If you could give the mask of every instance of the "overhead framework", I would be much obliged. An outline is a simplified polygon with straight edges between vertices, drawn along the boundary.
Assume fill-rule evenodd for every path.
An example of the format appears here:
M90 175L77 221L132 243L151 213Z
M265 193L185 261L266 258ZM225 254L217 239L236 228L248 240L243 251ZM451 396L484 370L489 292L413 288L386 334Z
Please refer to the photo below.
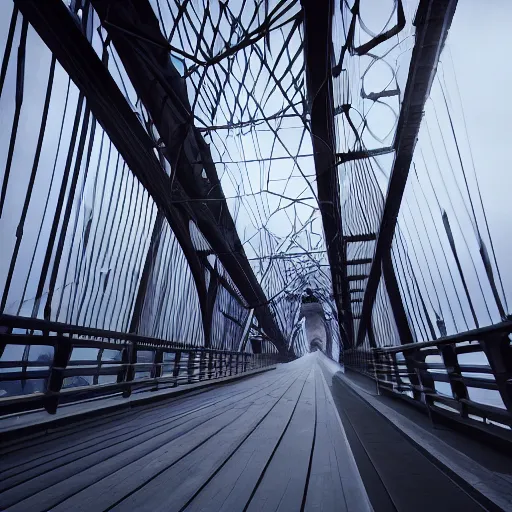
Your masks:
M313 141L319 201L331 270L334 294L346 348L360 345L367 339L372 347L376 345L372 316L378 287L383 274L391 315L403 344L413 339L391 259L391 247L402 197L411 164L425 103L428 97L441 51L456 7L456 1L446 2L423 0L419 2L413 25L415 30L407 82L403 94L398 83L378 92L365 93L364 79L370 68L378 61L385 61L400 44L393 46L388 44L408 28L401 0L396 1L387 26L397 24L377 35L369 32L364 43L356 44L356 35L361 39L360 28L366 30L361 17L359 0L350 8L342 2L339 8L332 2L318 3L303 0L308 89L311 112L311 132ZM400 110L399 118L387 137L394 133L393 145L387 145L374 134L365 116L357 127L356 117L363 115L359 109L366 109L364 101ZM394 161L390 175L385 200L369 163L374 159L394 153ZM354 75L352 60L371 56L371 63L360 77ZM369 133L382 147L367 149L365 142ZM357 83L360 89L351 97L351 83ZM396 107L384 102L400 97Z
M383 272L393 312L403 343L409 342L412 338L391 263L391 247L403 194L409 173L425 105L428 98L439 60L457 4L456 0L447 1L430 0L420 2L414 23L416 30L414 47L396 131L394 144L395 156L381 218L373 259L364 294L356 345L362 344L368 331L368 326L371 321L371 313L374 303L380 278Z
M436 70L457 2L395 0L380 11L367 10L370 0L312 2L292 0L230 2L143 0L87 0L57 1L16 0L7 8L3 28L6 35L0 76L1 104L9 130L1 134L5 155L0 198L1 226L7 263L1 267L1 314L107 332L126 333L197 347L301 356L308 349L301 327L301 306L312 295L320 304L330 340L325 349L334 360L354 347L363 351L439 337L506 319L507 297L476 172L461 142L460 115L452 115L456 91ZM450 187L458 193L453 202Z
M129 77L141 100L145 105L160 136L160 141L165 147L165 156L171 164L174 179L183 189L188 198L182 200L193 213L198 227L251 308L255 309L260 324L282 353L287 351L284 339L267 306L267 300L247 259L228 208L210 151L200 132L195 126L192 112L187 95L186 84L170 60L168 43L161 33L156 15L148 1L128 1L111 0L92 2L118 53Z
M0 504L19 510L73 510L83 502L93 509L278 509L302 510L371 507L358 478L370 456L365 482L377 508L413 510L419 486L427 503L463 504L462 510L501 508L500 483L479 474L464 487L465 474L453 482L442 469L447 457L434 464L410 443L387 421L383 402L351 386L350 368L372 380L377 389L415 406L428 424L456 425L479 440L510 451L512 420L512 328L510 275L499 269L510 253L510 236L493 237L503 211L486 207L501 191L480 187L481 176L505 183L509 175L494 173L487 148L474 159L464 105L455 70L443 48L454 31L455 0L3 0L0 11L0 432L21 443L2 444ZM362 459L354 461L335 407L355 439ZM412 462L410 476L389 456L396 448ZM91 412L101 439L89 431ZM64 405L70 406L53 420L41 413L55 414ZM60 427L85 418L84 427ZM464 50L474 41L463 35ZM238 387L233 381L250 376Z
M38 31L43 39L90 101L91 111L104 126L130 167L151 194L176 235L191 267L201 304L206 343L209 343L213 305L217 294L207 291L203 266L214 276L217 270L209 264L207 257L210 252L216 254L245 303L246 310L254 309L261 328L282 354L288 351L285 341L268 308L268 302L247 260L225 201L208 146L194 125L184 83L168 57L168 45L160 33L157 20L149 2L93 2L106 27L133 85L160 135L156 143L162 148L171 168L170 176L166 176L153 152L154 145L139 123L86 39L80 32L66 7L59 0L42 3L23 0L18 3L22 13ZM207 247L199 247L191 233L192 221L207 240ZM210 278L209 289L213 286L216 279L225 280L222 276ZM157 221L153 239L154 244L159 226ZM150 246L149 255L157 248Z

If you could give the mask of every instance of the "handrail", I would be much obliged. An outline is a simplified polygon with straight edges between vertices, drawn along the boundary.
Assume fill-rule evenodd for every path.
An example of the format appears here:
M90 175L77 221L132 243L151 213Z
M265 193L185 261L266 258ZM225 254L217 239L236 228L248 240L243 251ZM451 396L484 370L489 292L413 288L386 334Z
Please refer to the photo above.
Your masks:
M463 332L439 338L438 339L424 342L411 343L398 346L386 347L378 347L372 350L379 352L391 353L402 352L409 350L415 350L421 348L467 341L475 341L492 334L500 334L508 332L512 332L512 320L505 320L505 321L492 325Z
M236 375L285 361L283 357L276 354L256 354L190 346L180 342L172 342L130 334L47 321L39 319L0 315L0 392L0 416L42 408L54 415L60 403L87 400L93 397L122 393L124 397L129 397L132 391L147 388L172 387ZM23 347L22 355L11 358L5 357L5 348L9 346ZM40 348L36 359L30 359L33 347L47 346L49 351L41 353ZM27 332L16 334L15 329L21 329ZM91 351L84 354L83 349Z
M177 348L189 349L194 348L190 344L182 341L171 341L129 333L114 331L91 327L86 327L41 319L3 314L0 317L0 328L3 326L10 328L18 328L31 330L73 334L95 337L113 339L120 339L135 342L145 346L157 347L166 346ZM193 350L209 350L205 348L198 347ZM223 351L228 353L231 351ZM234 351L231 353L238 353Z
M427 410L431 418L448 418L484 431L494 439L507 439L508 447L512 446L512 330L512 322L510 318L497 324L468 331L430 341L390 347L381 347L368 350L358 348L344 352L343 357L345 366L360 372L376 381L378 390L414 402ZM482 361L471 360L465 363L461 355L482 353ZM437 361L427 361L432 355Z

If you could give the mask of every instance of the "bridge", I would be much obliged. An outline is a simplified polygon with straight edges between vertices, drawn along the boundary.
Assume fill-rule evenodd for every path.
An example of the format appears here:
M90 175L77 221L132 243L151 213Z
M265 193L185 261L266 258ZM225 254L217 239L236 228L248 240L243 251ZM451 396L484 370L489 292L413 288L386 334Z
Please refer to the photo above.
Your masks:
M439 0L7 0L0 3L0 511L122 510L223 511L393 511L512 510L512 280L507 267L511 237L506 218L512 181L506 169L508 104L489 94L489 75L503 91L506 30L499 29L512 9L501 5L497 17L492 3ZM482 39L494 51L480 61L481 77L474 75Z

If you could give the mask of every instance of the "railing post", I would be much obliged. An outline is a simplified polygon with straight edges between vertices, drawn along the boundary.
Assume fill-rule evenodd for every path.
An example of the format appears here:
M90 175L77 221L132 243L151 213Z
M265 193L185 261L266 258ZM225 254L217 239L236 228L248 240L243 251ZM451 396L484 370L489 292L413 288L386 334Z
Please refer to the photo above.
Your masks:
M95 375L93 377L93 385L97 385L99 382L99 376L101 368L102 361L102 357L104 350L105 349L100 349L98 350L97 361L97 366Z
M389 354L390 358L390 362L393 370L394 375L397 388L400 388L401 388L402 384L398 366L397 356L395 352L392 352L394 353ZM400 389L397 391L401 392L401 390Z
M152 376L153 378L158 379L162 375L163 353L163 349L159 348L155 350L155 351L153 367Z
M137 361L137 348L136 343L132 342L127 345L123 354L126 358L125 382L132 383L135 377L135 365ZM127 399L131 394L131 384L128 384L123 390L122 396Z
M199 381L201 381L205 379L206 375L205 376L206 370L206 354L204 350L204 349L200 351L199 371Z
M174 361L173 376L174 380L175 378L174 387L177 387L179 383L178 381L179 377L180 369L181 354L181 350L178 349L176 352Z
M512 413L512 353L511 342L508 334L496 334L487 338L486 341L481 341L480 343L489 362L491 368L502 399L508 411Z
M128 349L126 345L122 350L121 355L121 362L120 369L117 376L117 383L122 383L126 381L126 378L129 361L128 358Z
M377 394L380 394L380 389L379 385L381 376L380 377L381 369L381 356L378 351L377 349L372 349L370 353L372 357L374 374L374 378L376 382L377 392Z
M417 378L419 384L421 388L421 396L424 402L427 407L431 404L433 400L424 391L429 389L435 393L435 382L432 376L428 371L428 369L418 368L416 363L426 364L426 357L425 353L421 350L415 350L411 357L411 360L414 365L415 371Z
M59 332L58 334L59 338L60 338L55 347L54 357L48 380L47 389L47 395L44 400L44 407L47 412L51 414L55 414L57 410L59 399L59 394L62 388L65 370L72 353L72 339L64 341ZM44 335L48 337L47 331Z
M459 365L455 348L453 345L445 345L440 349L449 380L453 396L456 399L461 403L461 414L463 417L467 417L467 407L464 403L460 402L461 399L469 399L467 389L462 379L461 370Z
M208 353L208 379L212 379L213 367L213 354L211 350Z
M193 382L194 372L195 352L191 350L188 354L187 372L188 376L188 384L194 383Z

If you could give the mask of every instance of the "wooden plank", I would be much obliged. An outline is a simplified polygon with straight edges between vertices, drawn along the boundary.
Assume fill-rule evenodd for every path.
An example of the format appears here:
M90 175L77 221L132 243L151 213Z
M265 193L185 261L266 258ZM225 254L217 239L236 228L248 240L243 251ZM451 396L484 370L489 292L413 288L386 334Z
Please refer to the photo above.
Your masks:
M275 450L290 421L306 381L306 374L296 380L283 400L250 435L247 439L221 469L211 479L186 508L187 512L209 511L213 512L218 511L227 512L244 509L264 470L270 461Z
M339 418L330 391L320 369L317 373L317 432L304 511L333 510L355 512L370 511L368 499L348 441Z
M316 399L316 430L315 443L311 465L304 510L336 510L341 512L348 510L345 498L335 449L336 433L332 430L327 409L331 404L328 404L320 368L318 368L315 377Z
M9 489L0 495L0 508L16 504L11 510L45 510L55 505L64 499L106 477L113 472L130 464L148 455L154 461L157 456L153 452L160 449L160 455L163 446L169 447L162 452L178 458L180 453L185 454L187 450L230 423L235 417L231 401L219 410L215 408L206 415L202 413L193 419L188 418L186 422L174 427L167 425L133 439L129 439L84 457ZM256 397L269 391L261 388L251 393Z
M267 390L258 390L254 395L231 406L229 412L224 415L228 421L210 421L217 428L209 428L190 432L176 443L171 443L157 451L142 456L131 464L120 467L118 471L101 479L97 479L95 484L72 497L53 509L55 512L65 510L102 510L121 502L120 509L143 510L150 505L150 510L158 510L158 504L154 502L157 496L162 504L176 494L176 488L169 483L173 477L178 478L185 465L190 464L192 472L201 470L208 460L204 450L197 452L204 445L222 448L221 438L234 440L237 430L242 425L237 420L243 417L242 426L244 421L254 421L254 414L278 400L269 395L279 391L285 383L275 380ZM295 373L285 375L287 382L295 380ZM176 472L172 469L175 464L181 471ZM202 454L199 458L195 452ZM225 429L228 433L221 434Z
M191 391L185 395L169 398L162 402L148 404L139 406L136 411L128 410L115 411L110 414L103 414L97 417L71 424L48 429L46 435L40 435L32 439L22 440L18 443L10 441L1 446L0 471L19 463L23 456L45 453L52 453L63 448L62 444L65 438L71 439L69 435L81 442L87 439L85 430L89 431L96 426L100 426L102 431L90 433L96 438L101 437L112 429L118 431L125 427L130 427L133 422L142 421L145 425L148 421L147 415L153 418L163 411L168 415L180 414L185 411L186 404L191 404L191 408L197 407L197 395L201 395L206 407L209 403L216 403L220 400L243 393L265 382L263 375L258 375L249 380L238 383L228 383L220 387ZM180 411L165 411L169 406L180 407Z
M197 429L201 432L206 428L215 430L219 424L228 423L232 420L232 411L223 408L217 415L197 418L172 427L167 425L127 440L114 443L76 460L72 456L64 457L64 465L48 468L48 472L40 470L46 469L46 465L30 470L23 474L3 480L0 484L2 489L7 489L0 496L0 503L4 506L10 506L17 503L13 510L42 510L51 507L69 495L80 490L86 485L94 482L97 476L104 477L123 466L137 460L142 456L157 449L164 444L169 444L185 435L191 429ZM91 481L86 477L91 470L97 474L90 475Z
M280 390L276 393L271 394L254 403L230 425L220 432L194 452L174 466L160 475L138 492L122 502L111 510L166 511L170 508L174 510L180 510L194 495L208 479L237 449L244 440L274 408L278 408L286 392ZM167 489L173 489L170 494Z
M221 387L210 389L202 389L188 393L186 395L170 398L161 403L142 405L137 411L129 410L102 415L98 418L80 421L80 423L49 429L47 435L32 440L22 441L16 444L9 440L0 450L0 470L19 464L36 454L51 453L63 448L64 437L76 433L73 439L77 439L80 445L87 437L83 431L92 429L96 424L101 426L101 432L92 432L92 436L96 438L101 437L113 429L120 429L130 427L133 421L148 422L146 416L158 414L157 412L167 408L171 405L182 407L189 403L194 407L198 407L196 395L201 394L205 400L215 401L221 397L227 397L234 396L265 383L267 379L264 375L258 375L239 383L225 384ZM117 421L111 424L109 419L115 415ZM32 448L28 452L26 448Z
M128 429L122 424L109 428L109 435L102 435L102 431L94 430L87 438L87 442L81 442L79 446L74 445L66 449L62 449L47 455L38 457L1 473L0 491L44 473L119 443L128 438L132 439L134 444L140 441L141 437L151 432L155 435L163 427L176 427L196 417L200 417L222 407L226 408L232 405L240 395L234 396L230 395L223 399L197 406L197 397L195 405L189 411L178 408L166 408L157 415L154 410L142 416L136 415L133 428ZM66 446L66 439L60 442ZM247 394L247 390L242 397L242 400ZM227 400L230 399L225 404L221 403Z
M306 483L315 427L315 399L314 370L309 375L290 423L261 480L247 508L248 512L263 511L286 511L295 512L301 509Z

